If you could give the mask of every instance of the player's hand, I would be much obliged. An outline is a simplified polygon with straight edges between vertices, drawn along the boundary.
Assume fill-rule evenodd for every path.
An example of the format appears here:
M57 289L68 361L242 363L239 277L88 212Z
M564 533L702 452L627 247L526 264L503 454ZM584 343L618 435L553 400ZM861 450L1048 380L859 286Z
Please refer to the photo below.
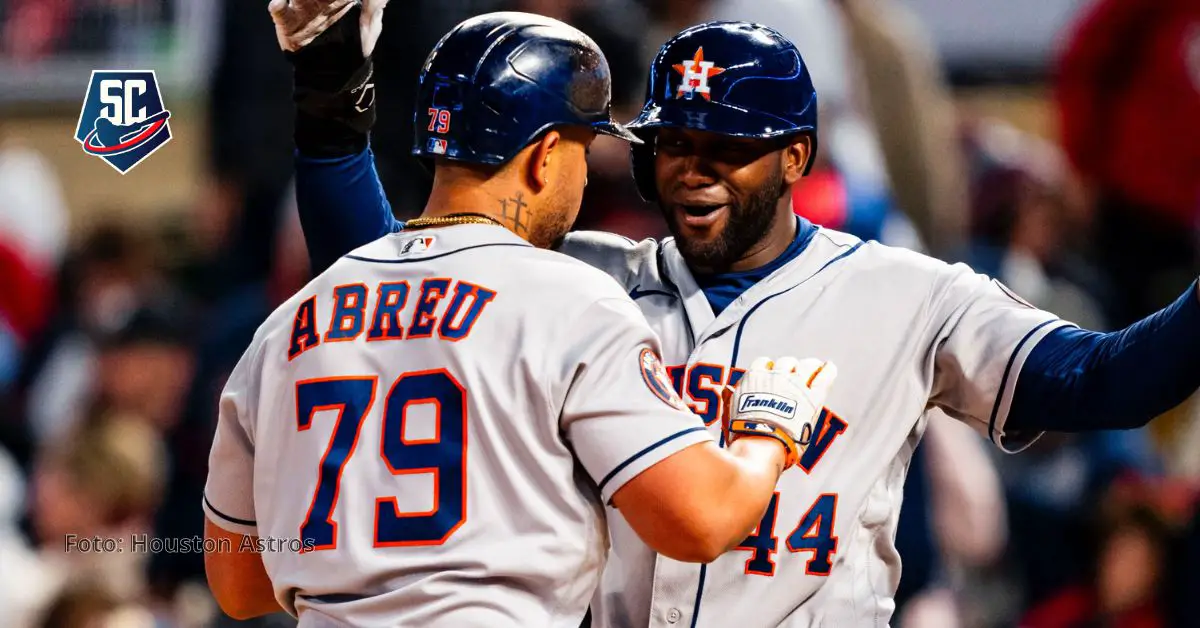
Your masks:
M360 153L368 144L368 134L376 119L375 86L372 53L381 30L383 10L389 0L270 0L268 7L275 25L279 44L293 68L293 101L297 110L295 132L296 147L308 156L337 157Z
M790 357L776 359L762 358L756 359L734 389L725 390L730 402L728 407L727 438L729 442L744 436L764 436L779 439L788 450L788 466L795 464L811 440L815 423L824 406L828 392L837 374L837 368L830 362L811 358L800 360Z
M356 6L362 6L358 27L360 32L362 58L370 57L382 27L382 15L388 0L270 0L268 8L274 22L278 42L282 50L289 52L297 52L314 41L317 37L334 25Z

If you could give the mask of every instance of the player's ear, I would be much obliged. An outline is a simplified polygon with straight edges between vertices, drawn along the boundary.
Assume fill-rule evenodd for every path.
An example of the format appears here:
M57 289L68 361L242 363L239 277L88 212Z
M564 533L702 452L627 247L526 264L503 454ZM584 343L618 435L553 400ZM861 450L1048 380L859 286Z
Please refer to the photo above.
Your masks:
M558 131L550 130L534 144L526 172L527 184L535 193L541 192L548 184L551 177L550 171L552 162L557 156L555 152L559 145L561 137Z
M786 185L792 185L802 177L808 160L812 158L810 137L803 135L800 140L788 145L782 152L784 179Z

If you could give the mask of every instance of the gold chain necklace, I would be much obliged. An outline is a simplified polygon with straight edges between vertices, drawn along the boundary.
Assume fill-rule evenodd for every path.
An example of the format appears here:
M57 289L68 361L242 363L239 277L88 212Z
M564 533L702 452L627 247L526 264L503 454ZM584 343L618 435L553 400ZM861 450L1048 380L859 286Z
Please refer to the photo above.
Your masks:
M435 217L415 218L404 222L403 230L421 229L421 228L445 226L464 224L484 224L502 226L500 222L492 218L477 214L464 214L441 217Z

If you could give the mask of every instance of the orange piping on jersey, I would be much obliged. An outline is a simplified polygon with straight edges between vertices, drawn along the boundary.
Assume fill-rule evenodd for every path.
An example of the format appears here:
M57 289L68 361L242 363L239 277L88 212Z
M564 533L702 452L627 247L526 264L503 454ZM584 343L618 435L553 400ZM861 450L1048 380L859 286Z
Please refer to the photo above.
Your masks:
M833 547L829 553L829 562L832 571L833 558L836 554L840 538L835 534L836 517L839 497L837 493L822 493L814 502L812 507L799 519L802 524L806 520L814 507L826 496L832 497L834 502L830 518L830 539L833 543ZM790 552L813 552L813 557L805 562L805 571L806 575L825 577L831 574L811 571L809 565L816 560L816 550L808 549L794 549L789 540L787 544ZM814 529L819 530L823 522L820 517L809 526L800 537L806 539L816 538L819 533L813 533ZM788 535L789 539L799 529L799 525Z
M420 292L406 339L430 338L438 322L438 318L434 313L440 302L446 295L446 291L454 281L453 278L441 277L423 279ZM437 286L427 286L431 282L440 282L446 282L446 288L442 289ZM421 327L428 327L428 331L413 332Z
M401 410L401 425L400 432L401 442L407 445L435 444L441 441L441 423L442 417L440 401L432 396L427 398L411 399L405 402ZM434 434L430 438L420 439L409 439L405 437L405 430L407 418L407 410L410 405L424 405L418 402L431 402L436 406L434 423L435 427ZM389 470L394 474L399 473L388 463Z
M451 302L451 307L442 315L440 323L437 328L438 337L449 342L457 342L467 338L478 321L482 316L485 308L497 295L496 291L477 285L459 280L454 289L458 307L454 307L455 301ZM453 320L464 308L468 296L471 298L471 304L464 315L464 319L457 327L453 326ZM461 337L456 338L446 337L445 332L459 332L464 324L468 326ZM477 306L478 310L467 324L466 317ZM466 286L466 294L459 300L459 292ZM488 296L484 299L480 296L482 292L487 292Z
M333 517L339 498L341 477L346 465L355 452L365 418L369 414L375 400L378 380L377 376L365 376L361 377L331 377L310 379L296 382L297 390L301 385L333 381L371 381L371 397L363 412L364 420L359 421L352 443L341 466L337 469L337 475L334 481L334 493L326 522L331 525L332 541L330 545L315 545L303 548L302 552L336 549L338 541L338 523ZM319 488L321 470L328 455L332 449L333 441L345 411L345 404L331 404L327 406L316 406L308 418L308 427L298 427L299 431L306 431L313 423L312 418L319 410L338 409L338 414L335 420L333 429L330 433L329 443L318 464L312 499L298 530L297 538L303 539L303 525L311 517ZM296 417L300 415L298 403L298 393L295 397L296 409Z
M681 398L685 395L686 383L686 364L679 365L667 366L665 368L674 388L676 392Z
M780 510L780 495L779 491L775 491L773 500L775 504L775 508L770 528L772 534L770 539L775 542L775 549L767 549L767 561L770 565L770 571L756 571L751 569L750 565L753 561L759 548L747 548L740 546L736 549L739 549L751 551L751 555L746 561L743 572L747 575L759 575L772 577L776 568L776 563L773 556L778 552L778 538L774 533ZM749 536L761 534L762 523L761 519L754 531Z
M433 501L430 509L422 512L400 512L397 497L393 496L376 498L376 513L383 504L390 504L394 516L399 519L434 516L438 511L438 505L440 497L440 472L438 467L433 467L409 469L393 469L389 464L389 468L394 475L413 475L427 473L433 473ZM375 547L411 546L418 545L439 545L445 538L436 542L430 541L398 541L384 542L378 541L378 515L375 520Z
M747 370L730 367L726 376L722 378L724 385L722 388L733 388ZM729 407L729 403L720 403L718 411L718 418L721 422L721 425L724 426L727 419L727 414Z
M289 342L288 358L289 362L310 349L321 345L321 335L316 329L316 297L312 296L302 302L298 307L294 318L291 335ZM300 350L293 352L291 346L297 340L300 345ZM307 330L303 335L297 336L297 333L302 330ZM310 343L307 339L311 336L315 341ZM301 320L302 311L305 315L305 320Z
M726 379L726 384L732 386L736 385L740 380L741 376L744 376L746 369L738 368L735 367L730 369L727 380ZM739 377L735 380L735 375Z
M367 342L374 342L403 339L404 329L400 322L400 315L407 302L410 290L407 280L398 282L386 282L378 284L376 292L377 298L372 314L371 323L367 337ZM372 338L371 335L377 331L381 333L380 337ZM383 295L385 288L388 290L386 301ZM381 311L384 315L381 319Z
M720 401L722 384L725 380L725 366L711 363L696 363L688 371L685 378L688 398L694 401L703 402L703 410L697 409L695 405L689 404L693 412L702 418L711 411L713 411L713 417L705 420L705 425L711 425L721 418L721 405ZM712 408L709 399L697 399L693 397L692 388L693 381L697 389L704 391L710 391L714 393L717 399L716 408ZM697 367L710 367L716 369L715 380L713 375L708 373L696 373ZM708 386L704 385L704 380L708 381Z
M436 467L407 470L398 470L393 468L384 453L382 438L380 446L380 456L394 475L401 475L430 472L434 473L432 510L424 513L400 513L396 497L376 498L376 508L373 527L374 547L431 546L440 546L467 522L468 490L469 479L468 472L468 420L469 410L467 390L446 368L439 368L405 373L405 377L437 373L442 373L458 388L462 395L463 403L461 458L463 488L461 509L462 515L461 520L448 530L440 539L424 541L406 541L382 542L378 541L379 511L381 504L388 503L393 507L392 513L398 518L436 515L440 501L440 470ZM441 437L441 415L439 402L438 409L438 443ZM400 380L398 378L392 387L392 391ZM400 431L403 442L403 423Z
M338 285L333 288L333 310L329 327L324 335L323 342L343 342L356 340L362 333L365 327L366 301L369 291L365 283L359 283ZM346 333L351 330L345 324L348 318L353 327L354 310L357 310L359 323L357 332L351 336L330 338L330 334L336 332ZM358 302L358 295L350 292L344 293L344 298L339 298L339 290L356 286L362 287L362 302ZM351 299L355 300L353 304L349 303ZM339 321L339 312L341 316Z
M815 468L820 461L832 446L834 441L848 428L848 423L837 414L824 406L818 416L817 426L823 428L819 434L813 429L812 436L806 448L814 445L824 439L824 438L833 427L834 419L846 426L836 434L832 435L829 443L812 463L806 467L801 464L797 465L807 474L811 474L811 470ZM802 452L801 457L801 461L803 461L804 455ZM825 417L826 413L829 417Z

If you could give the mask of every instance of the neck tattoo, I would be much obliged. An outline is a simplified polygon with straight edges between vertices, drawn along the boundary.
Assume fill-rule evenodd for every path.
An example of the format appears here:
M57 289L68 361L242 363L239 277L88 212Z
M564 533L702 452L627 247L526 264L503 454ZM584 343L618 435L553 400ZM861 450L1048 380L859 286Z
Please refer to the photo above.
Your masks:
M514 197L500 199L501 212L504 219L513 221L513 229L518 233L524 233L528 231L528 223L522 221L522 212L528 205L523 199L523 192L518 191Z

